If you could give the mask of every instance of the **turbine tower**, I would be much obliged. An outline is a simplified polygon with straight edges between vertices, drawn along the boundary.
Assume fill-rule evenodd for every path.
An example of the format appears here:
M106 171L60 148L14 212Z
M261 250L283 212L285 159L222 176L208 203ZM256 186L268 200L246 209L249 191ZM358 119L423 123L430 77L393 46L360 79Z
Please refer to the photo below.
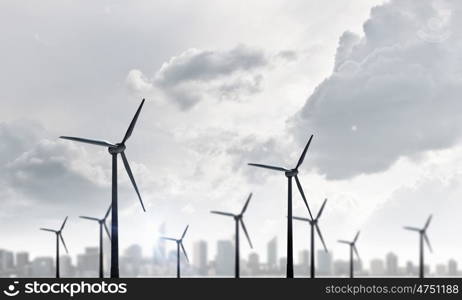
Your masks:
M181 277L180 266L180 246L181 248L188 263L189 263L189 260L185 249L183 244L183 240L186 234L189 227L189 225L187 225L180 239L176 239L167 237L161 237L161 239L168 240L176 242L177 246L177 278L179 278Z
M250 193L240 213L236 215L236 214L218 211L211 211L212 214L225 215L223 216L233 217L235 222L235 278L240 278L240 260L239 239L239 228L240 228L239 224L241 225L244 232L251 248L253 248L250 238L243 220L243 215L247 209L249 203L252 197L252 193Z
M301 165L302 164L313 137L312 134L302 153L295 168L292 169L288 169L280 167L260 164L249 163L250 166L252 166L269 169L277 171L284 172L288 180L288 202L287 209L288 207L287 220L287 259L286 278L294 278L293 261L293 229L292 206L292 178L295 178L296 183L305 204L308 209L311 220L313 218L311 213L304 193L300 182L298 178L298 170Z
M77 137L61 136L60 138L68 140L80 142L105 147L107 148L109 153L112 157L112 187L111 218L112 222L111 227L111 278L119 278L119 260L118 237L118 199L117 176L117 155L120 154L125 168L140 201L143 211L146 211L139 191L134 178L127 158L125 152L126 147L125 143L130 138L144 103L146 99L143 99L130 124L122 141L119 143L114 144L103 140L95 140Z
M356 235L353 240L353 241L338 240L339 244L340 243L346 244L350 246L350 278L353 278L354 276L354 258L353 251L355 255L356 253L357 258L360 259L358 251L356 245L360 232L359 230Z
M111 206L110 205L104 217L101 219L85 216L80 216L80 218L98 222L99 226L99 274L99 278L104 278L104 269L103 264L104 266L103 251L103 227L109 239L111 240L111 237L106 223L106 219L108 218L111 208Z
M67 215L63 222L61 228L58 230L51 229L45 228L40 228L40 230L51 232L55 233L56 237L56 278L60 278L60 267L59 269L60 263L60 259L59 252L60 246L60 239L65 249L66 253L68 253L68 250L63 238L62 233L62 231L65 225L68 218Z
M417 232L419 233L419 276L420 278L424 278L425 274L424 273L424 242L426 243L430 251L431 252L432 252L432 248L429 241L426 231L428 228L432 218L432 215L430 215L427 220L423 228L422 229L414 227L405 226L404 229Z
M310 250L311 259L310 260L310 274L311 278L315 278L315 229L323 245L325 252L328 252L327 248L324 241L322 234L320 230L318 221L323 211L327 201L327 199L325 199L315 219L309 218L294 217L292 218L296 220L308 222L310 226L311 237Z

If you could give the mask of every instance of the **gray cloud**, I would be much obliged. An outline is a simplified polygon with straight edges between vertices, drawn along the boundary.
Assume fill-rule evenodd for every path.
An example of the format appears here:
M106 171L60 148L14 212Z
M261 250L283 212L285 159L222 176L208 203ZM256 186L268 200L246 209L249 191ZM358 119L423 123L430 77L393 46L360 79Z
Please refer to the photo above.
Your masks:
M460 12L461 4L457 2L409 1L392 1L373 9L370 18L364 25L364 38L347 32L341 37L336 56L334 73L317 87L304 106L289 122L300 144L304 143L307 134L313 132L316 136L311 153L315 165L321 173L332 179L343 179L361 174L384 171L402 156L415 158L426 151L447 148L458 142L462 131L459 114L462 108L460 98L462 91L461 45L455 37L461 37L460 21L448 12ZM434 18L441 18L440 27L434 28ZM430 40L424 38L423 31L434 37ZM448 38L442 38L436 43L436 33Z
M263 51L245 46L240 45L230 50L209 50L189 49L165 62L152 79L148 79L140 70L131 70L127 78L127 84L130 89L137 92L148 92L155 89L184 109L190 108L207 96L213 97L222 100L240 100L243 96L255 94L261 91L262 76L262 68L271 64Z

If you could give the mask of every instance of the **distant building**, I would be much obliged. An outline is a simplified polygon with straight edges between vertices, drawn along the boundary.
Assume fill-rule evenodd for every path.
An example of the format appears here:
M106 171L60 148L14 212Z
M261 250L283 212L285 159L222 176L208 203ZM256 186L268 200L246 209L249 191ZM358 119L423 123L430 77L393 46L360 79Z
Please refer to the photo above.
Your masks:
M64 255L60 257L60 273L61 277L73 277L75 276L75 272L74 268L72 264L72 260L70 256L68 255Z
M450 259L448 262L448 276L458 276L459 274L458 270L458 266L457 261L453 260L455 259Z
M447 276L447 268L445 264L437 264L435 267L435 275L438 276L442 277L443 276Z
M333 264L333 275L338 276L345 276L349 275L349 273L350 265L348 261L342 260L335 260Z
M83 277L97 277L99 273L99 247L86 247L84 254L77 255L77 270L78 276Z
M385 261L386 267L385 274L389 276L394 276L398 275L399 272L398 259L397 255L391 252L388 252L386 256L386 263Z
M322 275L327 276L332 275L333 270L333 266L332 264L333 258L331 252L326 252L323 250L318 250L316 260L317 258L317 265L316 272L320 275Z
M217 250L215 262L216 275L221 276L230 276L234 275L234 246L232 242L227 240L221 240L217 242Z
M385 275L385 269L383 261L380 259L374 259L370 261L370 274L374 276L381 276Z
M256 275L260 274L260 263L259 256L257 253L253 252L249 254L248 262L247 264L250 274L248 275Z
M277 237L275 237L269 241L267 245L267 266L269 270L272 270L277 269Z
M198 241L193 244L193 264L194 266L197 270L198 275L203 275L201 276L207 275L208 271L208 255L207 242L202 240Z
M54 259L50 257L38 257L33 260L32 264L31 273L32 277L53 277L55 276L55 272Z
M299 263L301 267L305 269L309 267L310 265L310 255L309 250L304 249L306 250L301 250L299 253Z

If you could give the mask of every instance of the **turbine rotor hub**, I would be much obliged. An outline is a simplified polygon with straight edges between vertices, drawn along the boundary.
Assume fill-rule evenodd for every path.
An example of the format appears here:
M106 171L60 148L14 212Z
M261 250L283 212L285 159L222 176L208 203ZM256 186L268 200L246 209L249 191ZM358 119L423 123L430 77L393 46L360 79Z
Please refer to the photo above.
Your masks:
M293 169L285 172L286 177L293 177L297 175L298 174L298 170L297 169Z
M118 143L120 144L117 144L113 147L109 147L108 150L110 154L118 154L122 152L126 149L126 146L124 144Z

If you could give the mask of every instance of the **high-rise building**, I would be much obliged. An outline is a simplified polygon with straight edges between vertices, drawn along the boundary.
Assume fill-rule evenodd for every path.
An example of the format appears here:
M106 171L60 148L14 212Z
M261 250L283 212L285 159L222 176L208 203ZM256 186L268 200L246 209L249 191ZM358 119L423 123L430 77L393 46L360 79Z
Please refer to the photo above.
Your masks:
M381 259L375 258L377 259L372 259L370 262L370 274L374 276L381 276L385 275L385 269L383 261Z
M198 275L207 275L208 271L208 255L207 242L202 240L200 241L196 241L193 245L193 264L196 269L197 269Z
M18 252L16 255L16 265L18 268L22 268L28 265L29 265L30 261L29 260L29 253L27 252Z
M77 271L80 277L94 277L98 276L99 264L99 247L86 247L84 254L79 254L77 257Z
M257 253L253 252L249 254L248 261L247 265L250 273L249 275L258 275L260 272L260 261L259 256Z
M299 252L299 265L303 268L305 269L309 267L310 265L310 257L309 250L304 249Z
M447 276L447 266L444 264L437 264L435 267L435 274L438 276Z
M269 270L273 270L277 268L277 237L275 237L269 241L267 245L267 265Z
M74 272L74 268L72 264L72 260L70 256L68 255L62 255L64 256L60 256L60 273L62 277L72 277L75 275Z
M10 251L4 250L0 250L0 272L6 272L13 269L14 265L14 256L12 252Z
M398 275L399 271L398 262L398 256L395 254L391 252L388 252L386 256L386 269L385 274L389 276L394 276Z
M320 275L332 275L333 269L332 260L333 262L333 257L331 252L326 252L323 250L318 250L317 253L317 263L316 272Z
M232 276L234 273L234 246L232 242L228 240L221 240L217 242L217 250L215 262L215 271L218 276Z
M458 265L456 260L452 259L451 258L448 262L448 276L458 276Z
M55 273L54 259L50 257L38 257L33 260L31 269L32 277L52 277L56 274Z

